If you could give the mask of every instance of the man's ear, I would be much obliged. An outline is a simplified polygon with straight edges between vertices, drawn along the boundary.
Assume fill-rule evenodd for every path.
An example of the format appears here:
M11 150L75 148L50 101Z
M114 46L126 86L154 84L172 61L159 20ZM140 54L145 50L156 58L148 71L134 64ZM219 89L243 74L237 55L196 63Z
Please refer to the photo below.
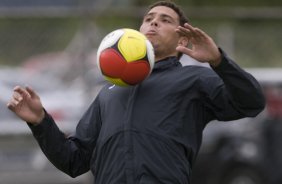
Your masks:
M189 39L187 37L183 36L181 36L178 42L178 46L181 46L188 47L189 43Z

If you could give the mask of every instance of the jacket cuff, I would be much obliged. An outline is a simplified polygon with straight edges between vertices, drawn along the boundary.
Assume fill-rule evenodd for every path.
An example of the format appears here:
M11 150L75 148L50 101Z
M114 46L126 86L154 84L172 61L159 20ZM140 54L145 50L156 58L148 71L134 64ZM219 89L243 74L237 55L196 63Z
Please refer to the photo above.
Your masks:
M225 68L226 64L227 66L229 61L227 54L220 48L218 48L220 53L221 53L221 62L216 66L215 67L211 65L210 66L213 70L218 71L219 71Z
M45 114L45 115L43 119L40 123L35 125L28 122L26 122L30 129L31 129L32 133L34 136L35 137L40 137L44 135L45 130L47 130L51 127L53 123L53 119L52 118L45 110L44 108Z

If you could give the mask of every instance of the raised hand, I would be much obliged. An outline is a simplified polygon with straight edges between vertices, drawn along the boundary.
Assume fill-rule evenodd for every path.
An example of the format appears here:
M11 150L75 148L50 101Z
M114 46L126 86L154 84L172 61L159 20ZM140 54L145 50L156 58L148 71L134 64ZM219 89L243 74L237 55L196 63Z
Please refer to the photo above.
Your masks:
M176 50L192 57L200 62L207 62L211 65L213 66L217 66L221 61L221 54L217 46L213 40L213 39L200 29L199 28L195 28L187 23L185 23L183 27L179 26L176 30L181 36L186 36L189 40L191 47L179 46L176 49Z
M14 92L12 97L10 101L8 102L7 107L12 111L20 118L25 121L33 124L37 124L41 122L44 118L45 114L41 101L38 95L29 87L24 88L19 86L14 87Z

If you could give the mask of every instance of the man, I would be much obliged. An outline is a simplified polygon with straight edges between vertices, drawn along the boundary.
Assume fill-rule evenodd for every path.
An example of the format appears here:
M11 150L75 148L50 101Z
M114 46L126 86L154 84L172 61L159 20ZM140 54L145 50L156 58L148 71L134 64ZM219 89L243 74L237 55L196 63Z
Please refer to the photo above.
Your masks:
M37 94L30 87L24 88L16 86L13 97L8 104L9 108L21 118L27 122L44 153L57 168L74 177L91 170L95 178L95 184L112 184L125 183L132 184L136 183L145 184L188 184L193 163L196 158L202 139L202 131L208 122L215 119L227 121L247 117L254 117L263 110L265 103L259 84L253 77L244 71L225 55L208 35L199 29L190 25L180 9L174 3L162 1L151 6L145 16L140 29L152 43L155 50L155 66L150 77L138 85L130 87L113 87L109 84L104 87L78 123L74 136L66 137L58 128L52 118L44 109ZM190 66L182 67L179 61L180 54L186 54L201 62L208 62L213 69L197 66ZM187 47L190 42L191 48Z

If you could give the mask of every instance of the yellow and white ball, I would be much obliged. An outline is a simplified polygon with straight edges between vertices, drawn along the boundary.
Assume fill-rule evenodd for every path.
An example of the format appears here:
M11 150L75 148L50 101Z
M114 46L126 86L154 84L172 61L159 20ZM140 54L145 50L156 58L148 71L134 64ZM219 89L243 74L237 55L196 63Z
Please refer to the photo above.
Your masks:
M149 76L153 68L154 64L154 51L152 45L148 39L144 35L138 31L131 29L125 28L116 30L106 35L100 44L97 54L97 63L100 70L105 79L114 84L121 86L127 86L139 84L141 82Z

